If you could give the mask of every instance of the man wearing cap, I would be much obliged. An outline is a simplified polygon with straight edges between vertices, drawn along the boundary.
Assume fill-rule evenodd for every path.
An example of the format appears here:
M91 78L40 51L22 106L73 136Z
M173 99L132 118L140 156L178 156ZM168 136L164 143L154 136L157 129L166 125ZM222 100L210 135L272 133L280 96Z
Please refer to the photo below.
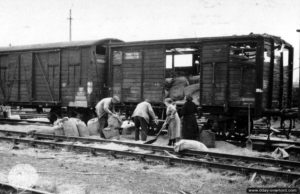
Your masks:
M150 103L148 99L145 99L144 101L138 104L134 111L132 116L135 124L135 140L138 141L139 139L139 129L141 126L141 139L142 141L146 141L147 137L148 127L149 126L150 118L152 118L157 125L157 120L154 112Z
M115 114L114 105L120 102L120 100L118 96L112 96L114 97L109 97L105 98L98 102L95 108L96 109L96 113L98 117L98 120L100 125L99 129L100 137L105 138L104 133L103 135L103 130L104 128L107 124L108 117L109 115L113 116L117 116Z

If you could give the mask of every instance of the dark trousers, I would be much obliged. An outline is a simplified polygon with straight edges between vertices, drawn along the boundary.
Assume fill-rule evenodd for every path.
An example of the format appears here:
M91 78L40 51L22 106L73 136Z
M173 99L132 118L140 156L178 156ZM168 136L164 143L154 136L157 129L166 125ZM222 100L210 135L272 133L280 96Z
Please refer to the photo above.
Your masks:
M141 139L142 141L146 141L147 137L148 129L148 124L144 118L142 117L136 116L134 117L135 129L135 139L136 141L139 140L139 129L141 126Z
M99 129L100 137L105 138L103 131L103 130L107 125L107 117L105 116L100 117L102 118L98 118L99 126L100 124Z

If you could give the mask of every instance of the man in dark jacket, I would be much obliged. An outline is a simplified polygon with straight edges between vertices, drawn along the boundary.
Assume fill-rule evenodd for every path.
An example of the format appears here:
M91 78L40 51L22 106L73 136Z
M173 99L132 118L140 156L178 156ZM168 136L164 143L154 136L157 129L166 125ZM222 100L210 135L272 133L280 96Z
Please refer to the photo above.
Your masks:
M135 126L135 140L138 141L139 139L139 129L141 126L141 137L142 141L146 141L147 137L148 127L149 127L150 119L153 119L156 124L157 122L157 120L154 112L150 103L148 99L145 99L144 101L138 104L134 111L132 116L134 120Z

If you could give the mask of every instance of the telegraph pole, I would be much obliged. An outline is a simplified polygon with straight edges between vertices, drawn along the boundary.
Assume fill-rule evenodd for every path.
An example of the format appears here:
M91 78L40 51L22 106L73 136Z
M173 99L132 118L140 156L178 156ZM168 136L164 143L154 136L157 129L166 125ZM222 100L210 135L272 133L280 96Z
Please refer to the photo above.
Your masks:
M299 83L298 94L297 98L298 96L298 118L300 118L300 40L299 41L299 69L298 67L299 73ZM299 35L300 35L300 33L300 29L295 30L299 33Z
M70 8L69 13L69 19L68 17L69 23L69 41L72 41L72 20L73 20L72 16L72 12L70 11L72 11Z

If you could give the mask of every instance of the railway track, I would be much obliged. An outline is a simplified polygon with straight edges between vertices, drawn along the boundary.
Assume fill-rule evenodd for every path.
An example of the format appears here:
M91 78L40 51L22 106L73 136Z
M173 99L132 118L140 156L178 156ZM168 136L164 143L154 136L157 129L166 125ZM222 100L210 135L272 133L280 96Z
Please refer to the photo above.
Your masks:
M48 125L52 124L50 122L42 121L29 120L23 119L14 119L0 118L0 124L4 124L17 125L30 125L28 124L33 125L31 124L38 125Z
M14 193L18 194L16 193L25 194L51 194L51 193L44 191L39 190L30 188L26 188L18 186L17 186L7 183L0 182L0 193L14 194Z
M220 153L199 151L186 151L179 153L175 153L172 147L168 147L142 144L112 140L96 139L92 138L74 137L58 136L43 134L38 134L34 133L29 135L27 133L23 132L10 131L0 130L1 135L0 140L16 143L24 143L33 146L41 145L48 146L52 148L57 147L61 148L66 147L70 150L77 150L85 152L90 152L94 154L101 153L107 153L116 157L117 156L134 157L143 160L147 159L164 161L170 164L186 164L200 166L208 168L215 168L240 172L248 174L251 173L280 177L290 180L300 178L300 163L295 161L283 160L278 160L260 157L253 157ZM109 143L114 143L124 145L131 147L143 148L147 152L138 152L133 149L123 150L114 150L101 147L101 144L106 144ZM98 145L100 146L90 145L86 143L102 143ZM85 144L79 144L75 142L81 142ZM58 142L59 140L63 140L63 142Z
M256 134L268 134L270 131L268 129L262 128L257 128L253 130L253 133ZM300 130L296 130L294 129L290 131L289 135L294 135L292 136L300 137ZM281 129L276 129L280 132L275 134L278 135L286 135L288 134L288 130L286 128L285 130Z

